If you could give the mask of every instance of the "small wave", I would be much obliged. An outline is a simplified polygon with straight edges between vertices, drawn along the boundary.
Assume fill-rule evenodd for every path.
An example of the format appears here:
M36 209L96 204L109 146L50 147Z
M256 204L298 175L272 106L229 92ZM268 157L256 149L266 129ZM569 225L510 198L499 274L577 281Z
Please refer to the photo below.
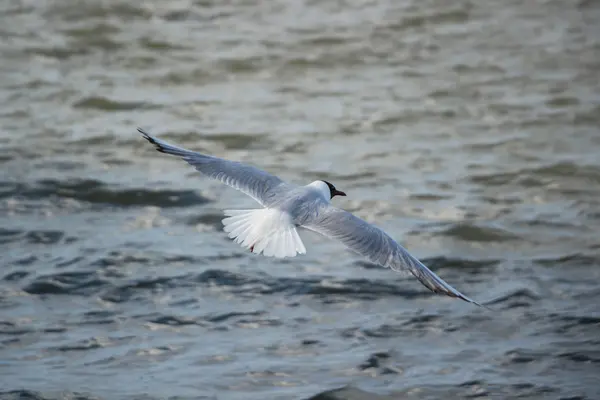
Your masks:
M35 278L32 282L26 285L23 290L30 294L44 295L48 294L63 295L88 295L97 292L99 289L107 287L110 283L108 281L98 278L96 272L87 272L81 271L79 272L67 272L58 274L46 275Z
M223 213L218 214L203 214L190 217L186 222L188 225L195 226L201 225L210 227L216 230L222 230L223 226L222 220L225 218Z
M0 228L0 244L4 244L16 242L20 241L24 231L20 230L12 229Z
M484 225L472 223L456 223L436 234L444 235L466 241L479 242L498 242L520 240L519 236L508 231L502 228L489 225Z
M2 278L2 280L10 282L13 282L18 281L23 279L29 275L29 272L25 271L14 271L16 272L9 273Z
M426 258L420 260L431 269L435 271L435 270L448 268L453 269L459 269L462 271L466 271L475 274L484 272L488 272L491 268L495 267L499 264L501 260L477 260L461 258L452 258L441 256L440 257Z
M409 199L419 201L437 201L451 199L452 197L453 196L449 195L430 193L415 193L409 195Z
M61 231L49 230L34 230L28 231L4 229L0 229L0 244L12 243L17 242L24 241L30 244L48 244L50 245L59 243L64 238L65 233ZM29 257L21 260L18 264L27 265L35 261Z
M252 312L231 312L214 315L205 317L206 320L213 323L224 322L233 318L253 316L262 316L267 313L264 311L256 311Z
M437 118L444 119L454 119L458 116L457 111L450 108L431 109L413 108L407 108L403 109L403 110L381 115L373 121L373 127L383 129L387 128L392 129L390 132L398 125L409 124L416 123L424 119L433 119Z
M39 260L38 256L33 255L29 255L15 260L10 264L17 266L28 266L33 264Z
M566 322L572 325L598 325L600 328L600 317L578 316L560 316L560 320L564 322Z
M40 392L36 391L28 390L16 390L12 391L0 391L0 400L49 400L53 398L48 397ZM80 399L89 399L84 396ZM64 398L67 399L66 395Z
M380 281L363 279L329 280L325 279L305 285L301 291L306 294L316 295L320 297L329 297L333 295L342 295L366 300L389 296L396 296L406 298L414 298L420 296L419 292L414 291L406 291L395 285Z
M576 112L573 119L573 123L577 125L592 125L596 128L600 122L600 106L594 106L587 110L583 111Z
M316 171L320 179L325 179L330 180L336 182L343 182L341 181L352 182L362 180L376 180L377 174L373 171L364 171L347 174L336 174L330 171ZM302 172L302 176L311 179L315 177L315 171L310 171L306 172Z
M80 56L89 55L89 49L74 47L70 47L50 46L48 47L30 47L25 51L28 53L35 56L41 56L49 58L54 58L58 60L67 60L73 57Z
M153 15L150 9L139 4L126 2L110 2L108 3L87 2L80 3L75 7L71 4L66 3L62 4L58 4L48 9L45 13L45 17L50 18L58 18L63 21L69 22L87 20L93 18L105 21L121 21L127 21L130 23L134 20L146 20Z
M147 38L142 38L138 40L138 44L143 48L153 51L158 51L163 52L175 50L189 50L189 47L184 46L163 40L160 40L156 38L146 37Z
M141 78L144 83L148 83L168 86L198 84L205 82L211 82L219 76L219 71L196 66L185 68L174 68L162 74L156 76ZM192 105L189 112L178 109L177 114L183 117L190 116L188 117L196 116L196 109ZM148 62L144 62L145 65ZM205 104L203 102L199 104Z
M573 352L568 352L562 353L557 356L560 359L578 363L593 364L600 364L600 352L596 351L584 352L578 351Z
M219 143L228 149L245 149L252 148L260 143L266 147L268 144L268 136L265 134L253 134L223 133L218 135L203 135L201 139ZM198 136L197 134L193 134L193 138L197 140Z
M235 322L236 327L243 328L247 328L254 329L258 327L270 327L281 326L285 324L280 319L275 317L269 318L264 318L241 318Z
M128 111L140 109L150 109L157 108L159 106L144 102L129 102L113 100L102 97L93 97L84 98L78 101L73 104L73 108L92 109L106 111Z
M367 64L374 59L378 57L383 58L390 54L382 52L377 53L371 46L353 47L355 46L338 46L337 52L330 52L323 49L310 49L317 51L305 52L299 52L295 54L291 54L282 61L280 69L281 73L301 73L308 70L317 69L323 70L335 68L346 65L354 65L359 66Z
M109 310L96 310L94 311L89 311L85 312L81 318L77 323L79 325L98 325L111 324L116 322L117 312Z
M444 24L462 24L467 22L469 18L469 10L468 9L441 10L427 14L408 16L402 20L401 25L404 29L411 28L420 27L424 25L431 24L439 25Z
M24 328L20 326L16 323L11 321L0 321L0 334L7 335L14 335L16 336L30 333L32 330L28 328Z
M383 297L398 297L409 299L434 295L426 290L408 290L382 280L352 279L345 279L339 280L327 278L308 277L306 278L274 277L263 274L254 276L222 270L211 269L196 275L185 275L169 277L160 277L148 279L140 279L108 289L101 296L104 300L119 303L150 296L154 291L169 288L182 288L199 285L203 285L237 294L254 296L279 294L315 296L325 302L345 297L357 299L372 300ZM41 291L47 290L62 293L72 292L77 293L83 290L93 289L88 286L84 287L64 288L64 282L46 278L39 280L35 286L26 288L30 290ZM105 289L105 286L96 286L96 289Z
M121 303L151 296L153 291L165 288L184 287L189 287L192 283L188 282L186 277L179 276L181 277L161 277L149 279L142 279L131 282L125 284L112 287L100 296L103 300L115 303ZM149 294L146 292L148 291L152 292Z
M345 35L341 32L337 32L333 31L327 32L320 30L301 29L297 28L290 28L289 31L300 35L299 36L298 44L304 46L317 47L321 46L329 49L333 46L355 43L356 37Z
M319 393L305 400L350 400L348 399L357 400L389 400L395 399L399 398L385 395L381 395L376 393L371 392L367 392L350 386L346 386L341 388L329 390Z
M52 350L63 352L79 351L83 351L96 349L100 348L105 347L103 343L99 340L95 338L92 338L75 343L70 345L66 345L53 348Z
M0 186L5 184L9 188L0 193L0 198L18 197L37 201L44 198L59 198L72 199L93 204L105 204L123 207L145 206L168 207L184 207L204 204L209 201L192 190L152 190L144 188L122 188L110 187L102 182L88 179L69 181L62 181L51 179L46 179L33 184L26 184L10 182L0 182Z
M198 325L198 322L196 320L189 318L173 316L174 315L163 315L150 319L149 322L161 325L177 326L194 325Z
M444 9L443 7L435 11L427 13L422 12L418 12L411 14L404 9L403 14L395 18L389 18L391 22L387 24L378 24L372 35L379 36L385 36L418 28L429 25L460 24L466 23L470 17L468 8L463 9L459 8L451 9Z
M156 254L150 251L146 251L142 252L138 251L131 251L113 250L100 257L93 262L92 266L103 268L114 266L135 264L140 265L161 265L184 264L188 264L201 263L203 259L195 258L191 256L183 255L162 255Z
M69 161L49 160L45 160L34 164L37 169L44 170L66 171L70 171L81 170L85 168L85 164L81 162Z
M399 375L403 373L403 370L393 365L392 358L392 354L389 352L378 352L370 355L365 362L361 363L358 367L358 369L371 372L375 371L379 375L384 375L395 374Z
M544 359L550 356L547 352L543 351L536 351L525 349L515 349L509 351L504 354L504 364L522 364L542 361Z
M488 305L491 305L504 303L508 303L507 308L528 307L530 306L532 302L540 300L541 297L534 292L530 289L527 288L517 289L510 292L485 303Z
M555 96L546 101L546 105L550 107L557 108L561 108L565 107L576 106L580 104L580 100L575 97L565 96Z
M55 265L58 268L64 268L78 263L84 260L84 258L80 256L76 256L76 257L66 259L66 261L63 257L59 257Z
M267 56L255 55L257 56L253 56L234 58L221 57L216 63L219 70L237 74L254 73L261 71L267 68L272 60Z
M226 287L237 293L250 293L263 294L286 293L293 295L312 295L324 299L333 296L346 296L354 298L373 299L381 297L394 296L405 298L413 298L430 295L426 292L409 291L384 281L363 279L344 279L340 280L325 278L308 277L304 278L272 277L265 275L258 277L253 277L221 270L208 270L198 276L195 281L219 287Z
M29 231L25 236L28 242L34 244L55 244L61 241L64 236L64 232L60 231L53 231L49 230L45 231L37 230L35 231Z
M382 364L381 360L387 360L391 357L390 353L386 352L380 352L372 354L371 354L367 360L358 367L362 369L373 368L379 368Z
M600 258L596 255L594 255L579 253L572 254L549 258L540 258L533 260L536 264L547 267L555 267L566 268L581 267L588 268L591 266L595 266L600 265Z
M600 317L584 315L568 315L553 313L549 316L550 325L554 333L561 335L569 334L578 337L585 337L585 335L592 335L589 337L594 337L596 332L600 329Z
M384 400L421 398L426 399L443 399L447 398L456 399L479 398L548 398L549 394L557 395L560 390L556 387L551 387L544 385L538 385L530 383L500 384L487 382L482 380L472 380L452 385L439 383L432 385L409 387L400 391L396 391L385 395L368 392L348 386L342 388L324 391L306 400ZM558 398L566 400L584 400L584 396L576 396L562 397L552 396L552 398Z
M395 324L386 323L374 328L358 329L362 333L358 336L364 336L376 338L391 338L406 335L413 335L417 332L438 331L452 332L456 330L456 326L446 323L439 315L420 315ZM346 332L346 334L350 333L352 336L356 336L356 333L351 331Z
M496 64L484 63L466 64L468 63L459 62L451 66L455 72L462 74L466 74L473 75L478 73L484 75L490 75L505 76L506 72L502 66Z
M121 32L121 28L117 24L111 23L107 21L100 21L95 23L88 23L82 26L65 28L61 29L62 33L72 37L74 39L84 39L98 35L104 35L117 34Z
M575 179L582 180L593 183L600 183L600 168L592 165L582 165L569 162L559 162L535 168L524 168L517 171L482 174L474 174L469 178L472 183L480 184L488 186L500 186L510 184L516 184L525 187L538 186L543 186L549 183L553 179L560 179L567 178L571 180Z

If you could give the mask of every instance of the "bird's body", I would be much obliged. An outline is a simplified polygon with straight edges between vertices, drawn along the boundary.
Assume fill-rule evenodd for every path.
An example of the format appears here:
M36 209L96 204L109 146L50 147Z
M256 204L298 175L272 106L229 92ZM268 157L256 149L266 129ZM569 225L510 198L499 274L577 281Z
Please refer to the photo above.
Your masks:
M305 253L306 249L297 231L301 227L339 241L355 252L375 263L399 271L409 271L423 284L432 291L461 299L479 305L480 304L463 295L436 275L382 230L351 214L332 205L330 200L337 195L346 196L327 181L317 180L305 186L293 185L255 167L240 163L202 154L171 145L150 135L141 129L137 130L161 152L181 157L199 171L208 176L243 192L256 200L264 208L245 210L225 210L224 229L233 240L254 253L281 258L294 256Z

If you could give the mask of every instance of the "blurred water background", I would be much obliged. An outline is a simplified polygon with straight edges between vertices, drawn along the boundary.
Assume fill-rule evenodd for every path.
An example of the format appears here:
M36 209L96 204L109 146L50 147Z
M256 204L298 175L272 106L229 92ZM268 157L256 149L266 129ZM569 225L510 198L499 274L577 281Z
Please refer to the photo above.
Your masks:
M0 5L0 399L435 399L460 398L599 399L600 366L600 5L599 1L435 0L144 0L11 0ZM302 232L309 254L284 261L252 256L227 238L220 223L223 209L255 206L245 195L201 177L182 162L157 153L135 133L138 125L174 143L219 156L251 163L299 184L326 178L350 196L334 202L386 230L454 287L497 310L493 312L429 292L414 279L364 262L336 243Z

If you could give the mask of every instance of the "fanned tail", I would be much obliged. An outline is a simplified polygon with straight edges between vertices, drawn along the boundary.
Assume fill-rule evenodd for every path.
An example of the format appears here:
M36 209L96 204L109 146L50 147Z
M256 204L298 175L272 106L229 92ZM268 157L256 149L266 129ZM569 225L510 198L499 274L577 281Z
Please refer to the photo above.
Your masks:
M305 247L290 216L286 213L275 209L265 209L237 210L224 210L224 214L229 217L223 219L224 229L235 242L257 254L262 252L264 256L281 258L288 257L293 257L297 254L307 253Z

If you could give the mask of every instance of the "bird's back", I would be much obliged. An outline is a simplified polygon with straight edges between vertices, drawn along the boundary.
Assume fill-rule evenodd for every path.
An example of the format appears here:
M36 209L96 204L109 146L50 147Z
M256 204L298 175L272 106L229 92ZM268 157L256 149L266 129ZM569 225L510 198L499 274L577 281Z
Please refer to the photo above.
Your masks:
M320 210L329 204L322 196L320 192L309 186L300 186L286 193L280 194L281 198L272 204L269 208L275 208L281 211L288 213L291 217L295 225L299 226L308 223L316 218Z

